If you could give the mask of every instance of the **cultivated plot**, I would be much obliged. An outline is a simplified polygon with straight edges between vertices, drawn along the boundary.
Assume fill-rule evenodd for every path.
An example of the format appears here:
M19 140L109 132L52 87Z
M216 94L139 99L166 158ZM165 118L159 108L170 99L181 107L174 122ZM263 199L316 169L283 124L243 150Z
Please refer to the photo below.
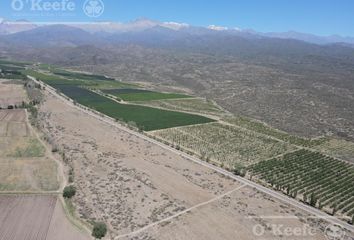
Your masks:
M23 102L27 100L26 94L23 85L19 84L15 84L10 82L7 80L0 80L0 107L2 108L6 108L11 105L12 106L16 106L14 105L20 106Z
M161 130L152 132L153 135L167 141L176 146L184 148L197 154L207 160L215 161L222 164L226 167L232 168L237 164L245 166L285 153L285 152L295 150L294 147L286 143L282 142L233 126L216 123L212 123L208 124L183 127Z
M48 191L57 190L59 186L57 175L57 164L47 156L45 147L31 131L26 118L26 113L24 109L17 110L0 110L0 166L0 191Z
M316 149L328 155L335 157L354 163L354 143L349 141L337 139L330 139L330 140L320 145L316 146Z
M320 138L316 139L304 138L293 135L291 135L287 133L273 128L263 123L256 120L247 118L248 117L244 117L238 116L240 117L228 117L224 119L227 122L247 129L253 131L273 137L283 141L288 142L295 145L307 147L313 147L321 144L327 141L327 138Z
M193 98L191 99L172 99L152 101L141 101L133 102L140 105L141 105L161 108L170 110L179 111L183 111L201 114L216 116L224 116L228 114L214 103L211 101L201 98Z
M173 127L213 122L214 120L201 116L182 112L170 111L154 108L142 106L126 104L122 104L84 88L79 86L83 85L83 81L74 80L72 81L59 78L55 76L48 75L34 72L33 75L34 76L60 91L75 101L79 103L102 113L115 119L124 121L132 125L135 125L140 129L148 131ZM100 84L98 80L97 84Z
M250 171L255 175L254 177L265 181L278 190L280 190L295 198L299 199L321 209L326 209L334 214L339 213L347 216L351 218L354 214L354 165L349 163L326 156L319 153L306 150L301 150L284 155L281 157L258 163L250 167Z
M186 95L182 94L172 93L167 93L157 92L139 89L111 89L107 90L102 90L102 92L112 95L121 99L125 101L148 101L164 99L176 99L187 98L191 98L191 96Z
M0 240L17 240L21 239L32 240L47 240L47 234L57 199L53 196L13 196L0 196Z
M61 205L56 196L44 195L0 195L0 240L80 240L88 240L92 238L83 233L72 225L65 216L64 210Z

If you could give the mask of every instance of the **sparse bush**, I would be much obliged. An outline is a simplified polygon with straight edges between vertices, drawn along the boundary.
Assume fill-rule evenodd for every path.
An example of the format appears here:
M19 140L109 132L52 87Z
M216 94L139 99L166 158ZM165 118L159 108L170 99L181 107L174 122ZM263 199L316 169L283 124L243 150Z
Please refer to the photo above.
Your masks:
M93 232L92 230L92 235L95 239L99 239L103 238L106 234L107 232L107 228L105 223L100 222L98 223L94 223Z
M76 192L76 188L74 186L70 185L71 186L66 186L63 191L63 197L66 198L70 199L71 198L74 196L75 196Z

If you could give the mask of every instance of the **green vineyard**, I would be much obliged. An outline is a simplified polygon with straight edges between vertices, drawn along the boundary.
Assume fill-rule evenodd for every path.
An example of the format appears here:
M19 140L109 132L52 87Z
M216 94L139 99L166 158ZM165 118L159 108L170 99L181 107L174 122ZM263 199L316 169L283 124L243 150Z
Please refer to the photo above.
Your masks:
M260 162L249 167L249 171L253 178L257 178L266 182L276 189L284 192L290 196L297 198L306 202L313 206L321 209L325 208L333 214L338 213L352 217L354 214L354 165L323 155L323 154L306 150L300 150L298 151L286 154L284 156Z

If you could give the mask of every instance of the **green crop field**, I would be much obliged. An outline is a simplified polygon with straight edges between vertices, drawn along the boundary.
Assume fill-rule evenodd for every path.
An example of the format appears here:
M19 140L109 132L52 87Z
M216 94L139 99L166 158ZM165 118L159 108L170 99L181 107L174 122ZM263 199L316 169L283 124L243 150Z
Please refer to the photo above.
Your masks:
M333 208L342 214L351 217L354 213L354 165L349 163L332 158L319 153L306 150L300 150L296 152L289 153L281 157L272 159L267 161L263 161L251 166L249 169L254 178L263 180L276 189L282 191L295 198L297 198L321 209L326 208L333 211Z
M26 66L31 64L29 63L21 62L11 61L4 59L0 59L0 64L17 66L21 67L25 67Z
M139 89L110 89L108 90L102 90L103 92L117 97L125 101L149 101L154 100L169 99L190 98L192 97L187 95L182 94L172 93L167 93L157 92Z
M121 104L86 89L72 86L61 85L57 86L64 94L81 104L96 110L116 119L122 120L126 122L133 122L140 128L146 131L175 127L180 126L211 122L214 120L197 115L188 114L179 112L169 111L153 108L141 106L125 104Z
M48 84L53 86L56 85L67 85L84 86L88 88L95 89L105 89L116 88L127 87L136 86L134 85L133 85L116 81L106 80L108 81L102 80L94 80L82 79L76 78L72 80L67 79L63 77L60 77L56 75L53 75L41 73L37 71L31 70L25 70L21 72L23 73L23 74L32 76Z
M65 71L65 70L56 69L52 72L56 75L62 76L66 78L73 79L89 80L100 81L115 81L115 79L110 78L100 75L94 75L81 73Z
M24 79L25 77L26 76L22 75L21 71L24 70L24 67L8 63L4 62L0 60L0 65L1 75L3 78L10 79Z
M68 80L52 75L43 74L33 71L27 71L27 73L59 90L67 96L79 103L83 105L96 110L110 117L130 123L134 123L141 129L148 131L167 128L211 122L215 120L213 120L202 116L172 111L163 110L149 107L126 104L121 104L91 91L79 86L91 87L96 85L88 85L86 80Z

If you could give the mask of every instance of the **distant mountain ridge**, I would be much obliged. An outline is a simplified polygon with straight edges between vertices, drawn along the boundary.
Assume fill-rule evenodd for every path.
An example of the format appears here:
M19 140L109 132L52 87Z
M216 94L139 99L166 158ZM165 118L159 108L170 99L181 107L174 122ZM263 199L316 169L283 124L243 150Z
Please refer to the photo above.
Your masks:
M112 35L116 34L141 32L159 27L175 31L176 32L181 32L196 35L212 34L217 35L234 35L246 37L259 38L265 37L270 38L291 39L303 41L316 44L329 44L340 43L347 44L346 46L354 47L354 37L343 37L338 35L326 36L319 36L311 34L295 32L296 31L282 32L277 32L263 33L248 29L242 30L237 28L229 29L225 27L213 25L206 27L202 27L192 26L186 23L168 22L160 22L145 18L141 18L127 23L111 22L82 23L74 24L62 24L81 29L89 33L94 34ZM33 24L25 20L13 21L8 21L0 17L0 35L9 35L39 28L44 26Z
M37 27L36 25L24 20L12 21L7 21L6 19L2 18L0 18L0 35L6 35L24 31L31 30Z

